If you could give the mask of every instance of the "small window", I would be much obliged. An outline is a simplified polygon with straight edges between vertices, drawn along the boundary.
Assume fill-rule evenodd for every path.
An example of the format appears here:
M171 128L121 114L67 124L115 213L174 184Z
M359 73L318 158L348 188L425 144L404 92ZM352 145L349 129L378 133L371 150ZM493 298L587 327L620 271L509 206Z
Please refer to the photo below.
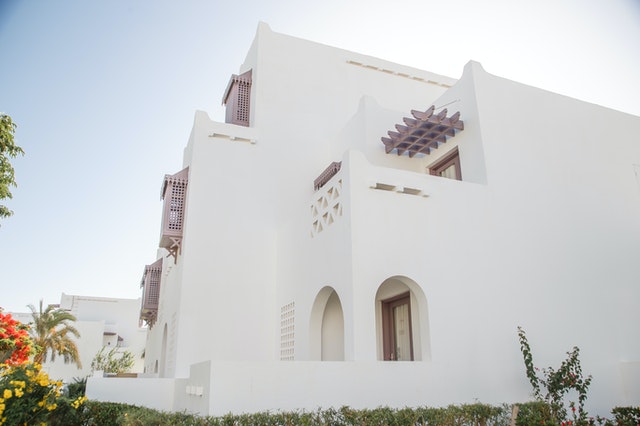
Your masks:
M429 169L430 174L456 180L462 180L461 177L460 158L459 157L458 149L456 148L450 153L446 155Z

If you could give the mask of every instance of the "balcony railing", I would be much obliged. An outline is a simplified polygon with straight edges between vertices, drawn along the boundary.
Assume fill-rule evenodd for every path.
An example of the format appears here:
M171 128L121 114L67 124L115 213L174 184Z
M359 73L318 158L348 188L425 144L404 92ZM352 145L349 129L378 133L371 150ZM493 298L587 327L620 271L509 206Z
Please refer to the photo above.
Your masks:
M316 191L322 187L334 176L340 171L342 162L332 162L314 181L314 190Z

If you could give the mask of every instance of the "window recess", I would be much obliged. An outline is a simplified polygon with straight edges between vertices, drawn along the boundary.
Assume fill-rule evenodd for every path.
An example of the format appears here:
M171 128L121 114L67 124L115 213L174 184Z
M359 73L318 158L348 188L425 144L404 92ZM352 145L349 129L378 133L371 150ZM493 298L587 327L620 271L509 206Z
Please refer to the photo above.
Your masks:
M457 148L456 148L447 154L440 160L429 168L429 173L432 175L439 176L451 179L462 180L460 161L459 153Z
M383 341L383 359L390 361L414 361L412 332L410 295L408 292L382 301Z

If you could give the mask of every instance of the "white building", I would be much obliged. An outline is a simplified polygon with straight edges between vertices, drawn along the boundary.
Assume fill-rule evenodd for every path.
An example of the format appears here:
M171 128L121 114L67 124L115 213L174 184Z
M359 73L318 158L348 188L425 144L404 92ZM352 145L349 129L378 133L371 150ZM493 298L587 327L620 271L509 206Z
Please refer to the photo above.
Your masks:
M71 337L76 341L82 368L78 368L76 364L64 364L62 357L58 356L52 362L50 355L42 367L51 378L69 383L75 378L85 378L91 374L91 363L95 356L104 347L105 353L115 347L119 352L128 351L132 353L137 361L131 372L142 372L144 367L144 354L147 331L147 327L141 327L139 316L141 299L128 299L70 295L62 293L59 308L69 312L76 317L76 321L72 324L79 332L80 338ZM33 321L31 313L15 313L14 318L26 324Z
M157 379L118 380L90 379L89 397L212 414L351 405L355 407L438 405L468 402L498 403L531 400L517 337L518 324L527 331L537 365L558 367L572 346L580 346L583 371L594 376L587 405L592 413L607 414L614 405L640 404L640 143L640 118L493 76L475 62L468 62L459 80L275 33L261 23L248 55L224 93L228 122L214 122L203 112L197 112L180 171L166 177L162 189L165 208L158 261L148 266L144 279L143 317L153 324L146 345L145 372Z

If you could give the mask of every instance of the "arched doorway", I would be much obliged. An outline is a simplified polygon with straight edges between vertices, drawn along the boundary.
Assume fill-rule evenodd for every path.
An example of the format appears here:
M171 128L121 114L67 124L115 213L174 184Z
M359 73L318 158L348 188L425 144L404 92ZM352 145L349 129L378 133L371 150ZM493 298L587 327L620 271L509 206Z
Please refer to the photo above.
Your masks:
M415 361L430 359L429 331L427 301L422 289L415 281L403 276L394 276L383 281L376 292L375 303L376 320L377 360L402 361Z
M310 340L311 346L310 351L311 359L326 361L344 361L344 316L340 298L332 287L326 286L317 295L312 308L310 322Z

